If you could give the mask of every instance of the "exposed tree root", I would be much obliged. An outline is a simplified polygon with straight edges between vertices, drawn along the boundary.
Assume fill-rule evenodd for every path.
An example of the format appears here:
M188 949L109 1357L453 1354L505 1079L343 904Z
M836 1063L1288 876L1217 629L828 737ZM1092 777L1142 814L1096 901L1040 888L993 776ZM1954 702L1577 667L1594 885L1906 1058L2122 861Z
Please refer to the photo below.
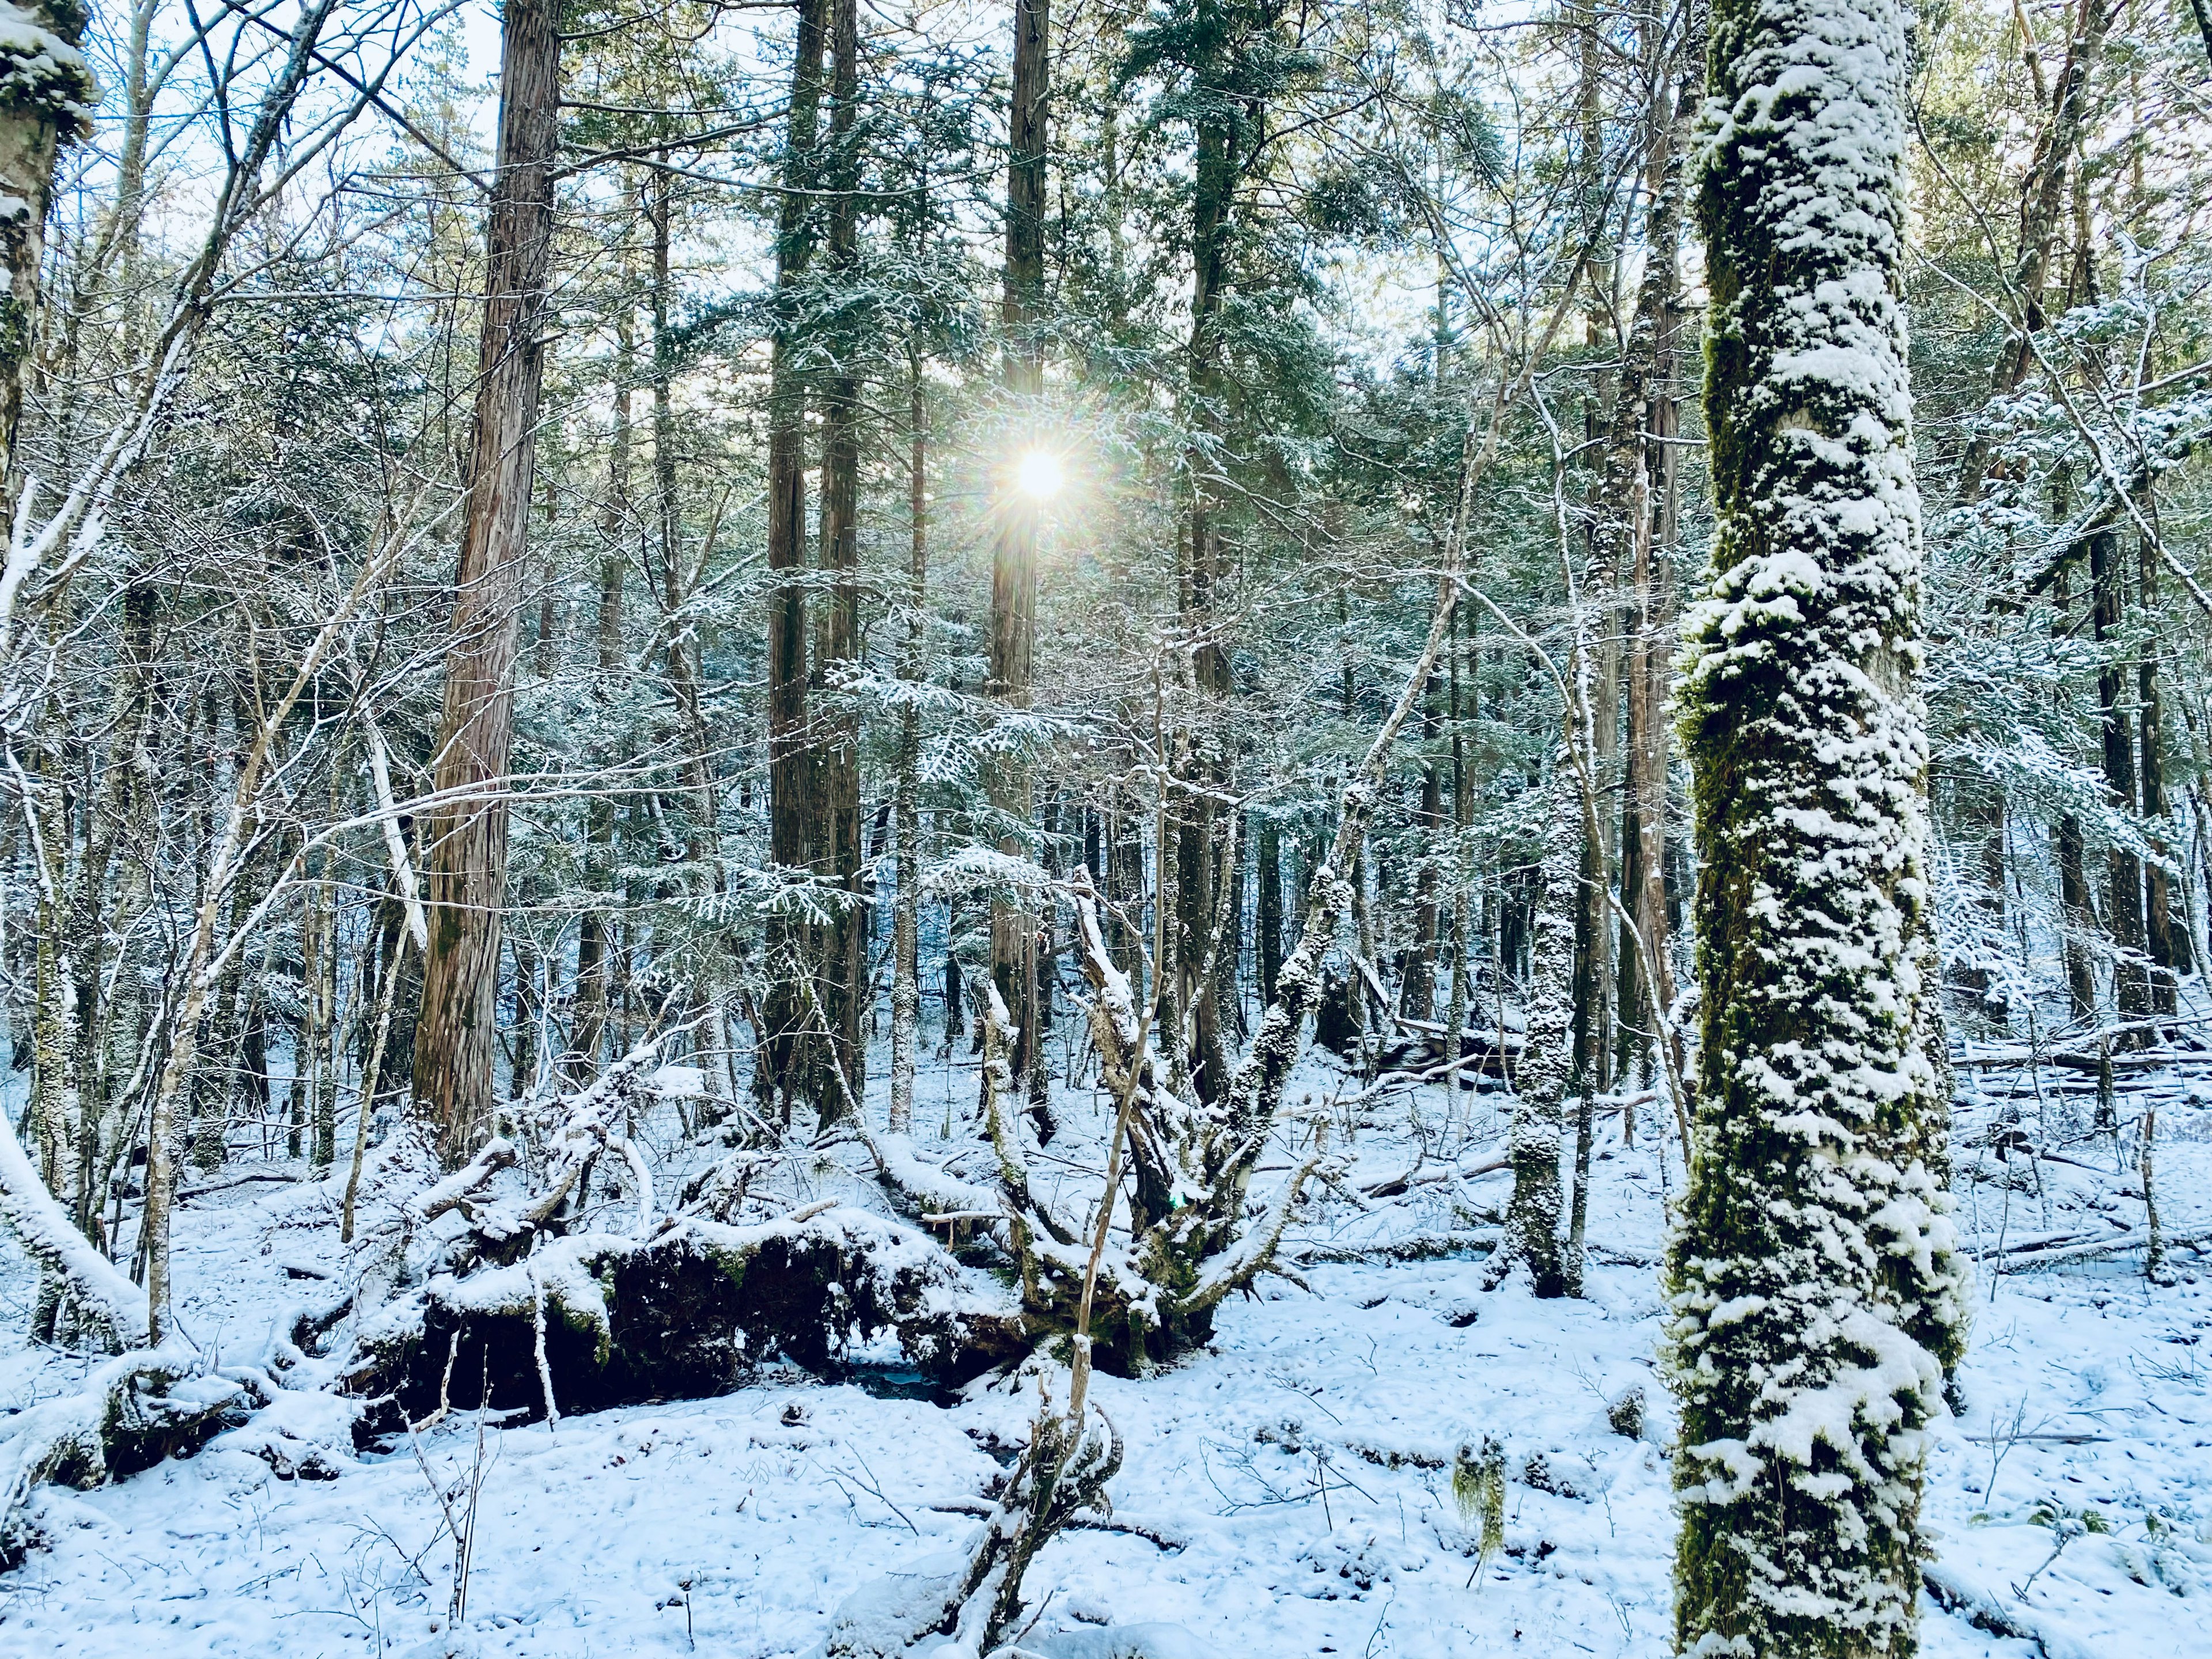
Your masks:
M977 1297L949 1256L923 1233L855 1208L842 1208L748 1227L685 1218L641 1242L599 1233L547 1240L520 1262L438 1279L380 1314L360 1335L360 1358L346 1379L349 1391L379 1398L370 1431L398 1428L397 1413L418 1420L453 1402L526 1412L582 1412L657 1399L713 1395L737 1387L760 1364L781 1358L822 1375L836 1375L852 1343L892 1329L908 1361L934 1380L955 1383L1024 1351L1018 1317Z

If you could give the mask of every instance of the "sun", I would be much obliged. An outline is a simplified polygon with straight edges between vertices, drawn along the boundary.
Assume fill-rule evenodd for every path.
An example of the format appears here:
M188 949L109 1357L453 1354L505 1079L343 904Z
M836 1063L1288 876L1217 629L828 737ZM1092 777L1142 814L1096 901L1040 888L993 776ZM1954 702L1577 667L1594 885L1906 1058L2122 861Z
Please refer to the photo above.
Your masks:
M1062 469L1057 458L1047 452L1033 450L1022 455L1017 465L1016 483L1023 494L1037 501L1047 501L1057 494L1063 481Z

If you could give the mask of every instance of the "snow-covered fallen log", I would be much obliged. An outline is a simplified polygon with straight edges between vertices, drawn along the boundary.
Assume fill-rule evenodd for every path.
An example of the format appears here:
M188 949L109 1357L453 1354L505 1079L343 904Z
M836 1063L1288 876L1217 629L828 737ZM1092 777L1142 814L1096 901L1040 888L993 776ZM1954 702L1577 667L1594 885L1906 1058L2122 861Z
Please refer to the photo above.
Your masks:
M2030 1608L2015 1601L2009 1604L1996 1595L1974 1584L1954 1567L1940 1563L1929 1563L1923 1568L1923 1584L1932 1601L1990 1634L2030 1644L2039 1659L2092 1659L2091 1650L2081 1644L2044 1629Z
M130 1352L95 1367L78 1389L27 1407L0 1425L0 1567L13 1567L37 1540L36 1528L25 1520L25 1502L35 1486L50 1483L84 1489L149 1468L170 1456L188 1455L227 1426L241 1422L258 1392L238 1373L201 1371L199 1354L188 1344L174 1339L161 1346Z
M148 1304L144 1293L83 1237L50 1193L24 1152L8 1119L0 1114L0 1219L43 1271L59 1282L67 1307L95 1331L110 1352L140 1346L146 1342Z
M835 1375L854 1345L893 1332L906 1361L931 1377L957 1382L1022 1351L1018 1311L976 1286L937 1243L912 1226L844 1206L742 1227L695 1218L669 1222L647 1240L596 1232L546 1238L523 1261L439 1277L364 1320L346 1380L350 1391L386 1401L380 1427L396 1409L415 1421L451 1405L568 1413L649 1400L724 1393L763 1364L781 1358L820 1374Z
M2106 1257L2148 1248L2153 1240L2150 1228L2139 1228L2103 1237L2012 1246L1996 1253L2005 1272L2021 1272L2044 1266ZM2212 1241L2212 1229L2197 1229L2162 1234L2162 1242L2166 1249L2198 1247Z

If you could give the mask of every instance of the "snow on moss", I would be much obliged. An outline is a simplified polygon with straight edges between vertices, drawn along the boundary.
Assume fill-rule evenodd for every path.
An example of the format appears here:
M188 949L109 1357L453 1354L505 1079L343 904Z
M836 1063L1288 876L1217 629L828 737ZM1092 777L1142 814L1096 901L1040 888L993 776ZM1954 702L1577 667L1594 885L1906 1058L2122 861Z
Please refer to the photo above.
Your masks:
M1917 1516L1926 1425L1942 1414L1943 1373L1964 1340L1964 1278L1941 1183L1942 1103L1923 1042L1917 954L1927 919L1924 714L1913 681L1920 662L1920 507L1914 481L1902 291L1905 16L1896 0L1719 0L1714 10L1701 198L1712 295L1706 400L1719 526L1708 591L1685 617L1682 717L1696 768L1703 1027L1692 1176L1671 1256L1670 1368L1683 1410L1677 1642L1692 1654L1896 1655L1909 1653L1921 1552Z
M43 111L71 137L88 131L93 111L99 96L95 80L85 56L32 12L0 0L0 106Z

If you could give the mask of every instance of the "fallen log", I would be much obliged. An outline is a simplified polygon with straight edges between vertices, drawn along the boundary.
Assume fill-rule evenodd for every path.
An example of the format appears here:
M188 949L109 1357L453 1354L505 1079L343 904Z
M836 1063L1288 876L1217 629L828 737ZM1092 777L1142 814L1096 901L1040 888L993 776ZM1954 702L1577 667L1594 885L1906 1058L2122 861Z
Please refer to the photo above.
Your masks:
M40 1402L4 1420L6 1437L0 1443L0 1570L13 1569L41 1538L25 1512L25 1501L35 1486L50 1483L85 1490L151 1468L171 1456L191 1456L222 1430L242 1423L260 1394L239 1375L201 1372L198 1352L179 1340L131 1352L97 1366L77 1390Z
M892 1330L908 1362L933 1381L952 1386L1027 1350L1017 1310L980 1291L936 1242L913 1228L853 1206L743 1227L692 1218L672 1221L645 1241L595 1233L545 1239L523 1261L440 1277L372 1317L356 1336L356 1357L344 1376L347 1391L374 1401L363 1432L389 1432L453 1406L483 1406L537 1416L726 1392L779 1358L826 1377L842 1374L854 1346Z

